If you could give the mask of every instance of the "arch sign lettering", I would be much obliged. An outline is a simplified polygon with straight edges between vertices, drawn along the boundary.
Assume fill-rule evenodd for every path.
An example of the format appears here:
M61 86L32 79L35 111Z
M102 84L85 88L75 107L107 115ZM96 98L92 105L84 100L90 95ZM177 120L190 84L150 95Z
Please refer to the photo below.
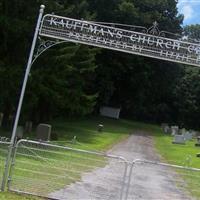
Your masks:
M171 39L163 36L163 32L159 32L156 26L157 25L155 22L153 27L145 33L132 31L119 28L116 28L82 20L78 20L54 15L46 14L43 18L40 30L39 35L66 41L84 44L98 47L110 49L123 52L165 60L196 66L200 66L200 44L197 44L176 39Z

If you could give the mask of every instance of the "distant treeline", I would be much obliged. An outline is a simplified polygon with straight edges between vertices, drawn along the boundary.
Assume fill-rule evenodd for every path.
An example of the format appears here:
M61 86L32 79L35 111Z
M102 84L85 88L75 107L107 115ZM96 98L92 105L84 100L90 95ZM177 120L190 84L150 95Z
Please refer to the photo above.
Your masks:
M75 117L98 113L99 107L103 105L115 107L120 107L122 110L121 116L132 119L157 123L164 122L169 122L187 127L200 128L200 72L198 68L133 55L102 49L95 48L83 45L78 45L70 43L67 43L53 47L46 52L33 64L28 83L22 110L21 121L45 122L57 117ZM46 4L45 12L80 19L102 22L110 22L140 26L151 27L154 21L159 22L159 29L175 33L182 34L191 38L200 39L200 25L193 25L182 28L183 16L178 14L177 5L177 0L166 0L164 1L152 0L56 0L52 1L48 0L0 0L0 112L4 113L3 126L7 127L15 114L32 39L40 4Z

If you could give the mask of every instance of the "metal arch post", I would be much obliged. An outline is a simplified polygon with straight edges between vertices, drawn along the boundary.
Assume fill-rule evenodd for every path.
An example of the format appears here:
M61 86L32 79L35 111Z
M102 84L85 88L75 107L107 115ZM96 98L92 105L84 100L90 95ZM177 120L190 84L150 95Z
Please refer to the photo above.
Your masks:
M5 165L5 169L2 182L1 189L3 191L5 191L9 174L10 169L10 165L12 153L13 148L15 144L16 132L18 124L21 111L21 109L24 97L26 87L29 75L31 69L33 56L37 40L40 27L42 18L44 12L45 6L43 5L40 6L39 14L37 22L31 48L27 65L23 83L22 87L19 101L15 119L14 126L12 132L11 142L10 145Z

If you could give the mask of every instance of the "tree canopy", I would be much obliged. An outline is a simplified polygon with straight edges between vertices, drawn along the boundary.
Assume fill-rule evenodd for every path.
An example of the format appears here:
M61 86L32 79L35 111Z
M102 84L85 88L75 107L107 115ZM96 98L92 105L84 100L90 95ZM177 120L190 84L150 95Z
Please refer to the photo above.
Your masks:
M30 75L22 111L21 122L28 120L36 122L45 122L52 118L60 116L70 117L87 115L98 112L100 106L105 105L122 108L122 116L138 120L156 122L161 122L165 121L180 124L184 123L190 127L199 124L197 118L200 112L199 97L198 91L200 87L198 83L199 75L199 70L189 70L184 66L168 62L121 53L103 49L99 49L82 45L78 45L70 43L64 43L48 50L33 65ZM200 40L199 25L182 27L183 16L178 14L177 5L177 0L103 0L99 1L95 0L57 0L53 1L47 0L30 1L20 0L0 0L0 36L1 40L0 47L0 112L4 113L4 118L3 125L8 127L10 116L15 115L18 100L34 29L40 4L45 4L46 8L45 12L81 19L92 20L102 22L110 22L128 24L132 25L150 27L154 21L158 21L160 30L164 30L185 35Z

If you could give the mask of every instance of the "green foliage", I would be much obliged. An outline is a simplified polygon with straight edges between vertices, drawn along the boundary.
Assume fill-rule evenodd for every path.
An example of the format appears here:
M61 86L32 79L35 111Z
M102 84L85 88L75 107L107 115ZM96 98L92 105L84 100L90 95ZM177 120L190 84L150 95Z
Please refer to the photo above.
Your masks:
M43 200L40 198L30 196L20 195L19 195L12 193L5 192L1 192L0 195L0 199L3 200Z
M196 140L186 141L186 145L182 145L172 144L173 137L168 135L163 135L162 131L158 127L154 127L152 131L154 137L155 145L155 146L158 152L161 156L162 162L168 163L181 166L195 168L200 169L200 165L199 158L195 155L200 152L199 151L199 147L195 147ZM184 185L177 182L177 186L181 187L185 190L189 192L190 196L195 197L193 198L199 199L200 195L199 189L199 171L192 171L186 170L174 169L179 175L184 181Z
M188 25L184 27L184 35L190 37L188 38L194 39L198 41L200 41L200 25L198 24L194 25Z
M59 115L72 116L79 116L89 114L103 105L107 105L121 107L123 116L129 117L141 120L145 120L157 122L165 121L182 122L191 124L189 121L197 122L193 115L198 115L199 109L199 104L193 105L193 95L189 99L189 103L180 98L183 88L189 89L190 87L185 87L181 78L182 74L186 79L194 79L188 76L185 76L183 68L179 65L167 62L120 53L107 50L92 48L85 46L66 43L65 44L54 47L43 54L34 64L32 68L23 105L22 122L26 120L32 120L36 122L43 121L47 121ZM178 14L177 5L177 1L173 0L145 0L141 1L129 0L79 0L75 1L69 0L66 1L60 0L51 1L47 0L30 1L20 0L0 0L0 37L2 41L0 45L0 112L4 112L4 118L3 125L8 126L9 117L15 113L26 63L40 4L46 4L45 12L81 19L129 24L141 26L150 27L154 21L158 21L160 30L165 30L170 32L181 33L183 16ZM185 35L194 38L199 38L199 25L184 27ZM185 97L187 97L186 93L192 93L198 89L191 85L192 89L185 93ZM193 85L193 81L186 81L184 81ZM192 119L184 120L188 117Z
M42 59L40 59L33 65L26 92L22 115L22 121L29 119L35 121L46 121L58 114L64 114L69 116L76 115L84 115L92 111L96 101L97 93L88 89L92 83L95 69L96 68L95 61L96 50L78 45L66 44L55 48L42 55ZM0 74L2 78L0 80L0 90L1 94L0 103L0 111L4 113L4 127L8 122L9 116L14 114L19 96L21 83L23 78L23 69L27 61L26 55L29 50L33 32L40 4L46 4L46 12L55 12L64 15L78 18L85 17L88 19L93 17L87 9L87 1L77 1L73 3L69 1L14 1L12 0L8 2L4 0L1 6L2 11L0 15L0 27L3 31L0 35L3 41L0 45Z
M178 83L175 88L174 93L175 99L174 104L175 108L176 106L177 116L179 124L183 123L184 125L189 127L192 128L198 128L199 119L200 107L200 103L199 105L200 99L200 72L198 68L186 68L183 75L180 79Z
M97 56L97 62L99 67L97 70L97 89L99 93L99 104L109 105L122 108L122 115L124 116L142 120L148 120L156 122L167 121L173 121L173 106L172 102L174 99L173 88L176 84L181 73L181 69L178 65L167 62L150 59L106 50L102 50L102 53ZM103 1L92 1L91 10L96 11L96 17L98 21L109 21L127 24L131 24L141 26L150 27L154 21L158 21L160 29L178 33L182 32L181 24L184 16L178 15L177 2L172 0L158 1L147 0L143 1L123 0L119 0L114 3L111 1L107 2Z
M50 51L44 56L42 61L38 62L36 67L32 71L30 81L27 90L27 95L25 101L24 113L26 118L35 119L35 121L46 121L50 119L58 113L67 116L85 115L91 112L95 103L97 95L88 90L88 86L91 82L91 77L96 67L95 62L95 50L85 46L75 45L69 43L57 48Z

